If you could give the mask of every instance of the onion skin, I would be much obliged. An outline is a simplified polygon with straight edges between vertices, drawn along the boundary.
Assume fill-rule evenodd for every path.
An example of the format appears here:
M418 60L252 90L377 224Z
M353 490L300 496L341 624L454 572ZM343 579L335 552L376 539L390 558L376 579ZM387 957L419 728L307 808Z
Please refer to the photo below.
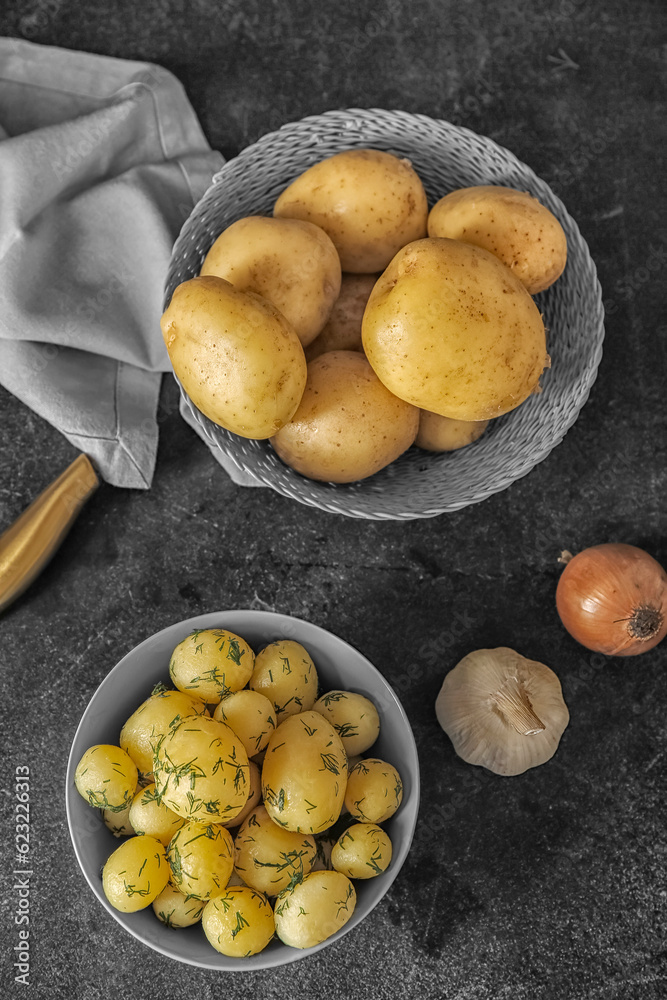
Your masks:
M622 543L607 543L585 549L567 563L559 581L556 593L556 602L558 613L565 628L579 643L591 650L612 656L633 656L649 650L658 644L667 633L667 576L660 564L641 548Z

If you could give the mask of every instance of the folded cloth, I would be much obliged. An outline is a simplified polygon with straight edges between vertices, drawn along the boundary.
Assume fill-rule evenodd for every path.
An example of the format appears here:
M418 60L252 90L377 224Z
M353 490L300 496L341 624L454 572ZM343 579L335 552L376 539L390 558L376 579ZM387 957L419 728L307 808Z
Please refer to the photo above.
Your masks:
M174 238L224 159L209 146L179 81L160 66L44 46L0 37L0 383L92 457L105 480L115 485L145 489L151 484L157 447L156 412L162 372L171 368L159 327L164 282Z

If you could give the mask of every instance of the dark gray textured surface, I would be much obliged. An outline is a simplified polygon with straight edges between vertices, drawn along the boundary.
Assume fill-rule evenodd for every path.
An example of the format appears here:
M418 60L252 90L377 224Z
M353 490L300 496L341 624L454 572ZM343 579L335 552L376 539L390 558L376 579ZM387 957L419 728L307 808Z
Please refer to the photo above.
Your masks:
M667 40L662 3L525 2L340 3L332 5L160 0L102 8L88 0L2 4L0 32L43 42L163 63L183 81L211 142L228 156L282 122L338 106L398 107L461 122L507 146L551 183L576 218L597 262L608 308L607 337L599 378L576 426L546 461L508 491L456 514L419 522L382 524L335 518L261 490L234 487L173 410L175 387L165 379L166 409L154 486L148 494L102 487L85 510L55 562L0 622L3 757L7 786L17 764L29 764L32 777L33 877L31 995L76 998L195 996L202 998L345 997L441 997L452 1000L661 997L667 993L665 780L666 646L631 661L596 659L563 633L554 609L558 552L612 539L640 544L667 563L664 514L667 483L664 417L667 233L664 173ZM216 608L264 606L312 620L357 645L385 674L403 698L420 750L423 796L420 821L410 859L384 902L357 931L317 956L281 970L248 976L217 975L173 964L124 936L87 890L67 838L62 791L68 748L80 715L101 678L138 640L176 620ZM551 764L514 779L501 779L462 764L438 727L431 708L445 671L472 648L504 644L551 664L560 674L572 721ZM76 454L58 433L2 393L0 520L6 525ZM11 798L3 794L2 906L13 913ZM13 931L1 943L2 995L11 987Z

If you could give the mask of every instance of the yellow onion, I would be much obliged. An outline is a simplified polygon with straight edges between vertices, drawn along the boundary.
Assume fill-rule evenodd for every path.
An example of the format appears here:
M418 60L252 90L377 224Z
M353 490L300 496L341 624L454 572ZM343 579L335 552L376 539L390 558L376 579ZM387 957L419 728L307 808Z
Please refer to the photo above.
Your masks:
M558 584L556 595L557 610L565 628L580 643L590 649L607 655L626 656L637 655L654 647L667 634L667 576L659 563L643 549L623 543L607 543L588 548L573 556L565 552L561 558L566 565Z

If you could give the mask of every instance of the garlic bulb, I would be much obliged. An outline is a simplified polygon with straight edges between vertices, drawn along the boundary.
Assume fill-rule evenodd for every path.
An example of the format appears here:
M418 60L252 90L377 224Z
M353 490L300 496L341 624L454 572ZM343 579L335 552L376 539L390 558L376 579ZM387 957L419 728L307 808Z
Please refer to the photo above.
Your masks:
M512 649L500 647L495 649L481 649L467 655L446 676L436 702L436 715L441 726L450 738L457 754L467 762L485 767L498 774L506 776L520 774L530 768L544 763L552 757L569 720L569 713L562 696L561 685L555 673L544 664L527 659Z

